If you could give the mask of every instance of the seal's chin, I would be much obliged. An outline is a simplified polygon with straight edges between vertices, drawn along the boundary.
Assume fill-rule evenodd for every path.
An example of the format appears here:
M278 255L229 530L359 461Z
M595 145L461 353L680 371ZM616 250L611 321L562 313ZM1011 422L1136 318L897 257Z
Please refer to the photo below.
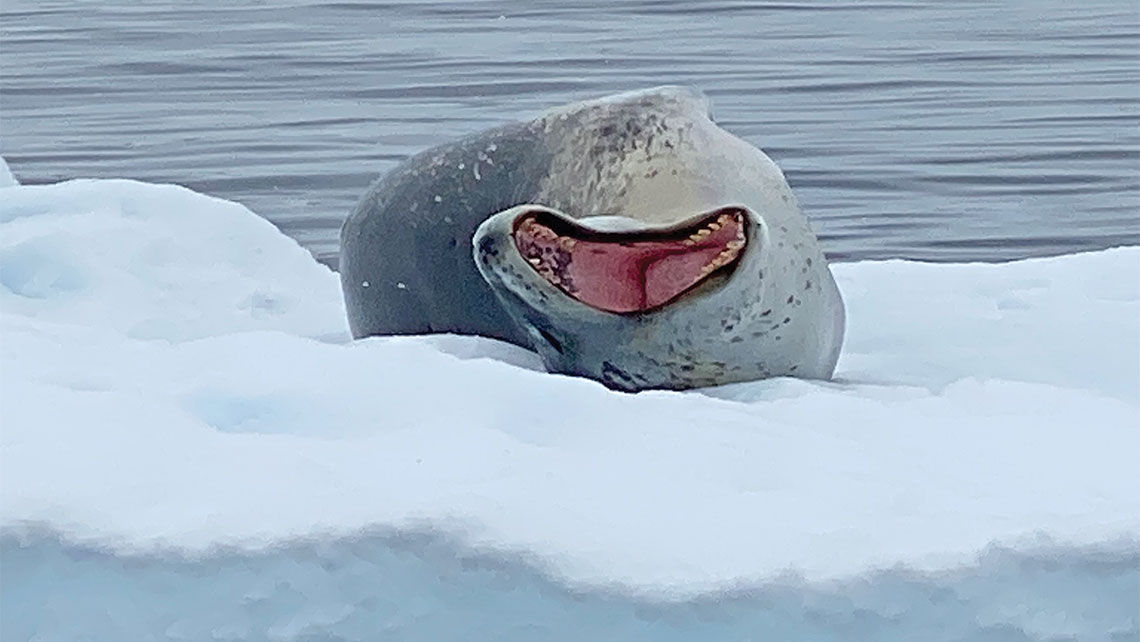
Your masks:
M741 207L725 207L672 227L640 231L607 232L591 229L548 211L538 209L525 211L515 218L513 232L515 247L537 273L570 297L599 310L624 314L645 312L667 305L713 276L732 270L746 246L748 217Z

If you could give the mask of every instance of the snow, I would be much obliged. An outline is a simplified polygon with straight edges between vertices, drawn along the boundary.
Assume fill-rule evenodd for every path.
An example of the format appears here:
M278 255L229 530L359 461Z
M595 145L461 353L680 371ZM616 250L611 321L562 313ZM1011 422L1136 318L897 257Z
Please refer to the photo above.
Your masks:
M771 380L689 392L615 393L594 382L545 374L534 355L513 346L469 336L392 337L349 342L337 277L289 238L242 206L169 185L86 180L0 191L0 543L4 564L5 616L0 638L181 638L370 639L382 627L398 639L460 639L475 626L494 639L747 639L757 631L782 632L781 639L910 639L936 625L946 639L1136 636L1140 575L1140 501L1134 464L1140 444L1140 247L1003 264L940 265L893 261L834 265L848 307L849 333L835 382ZM157 585L181 598L148 597Z
M0 157L0 188L5 188L19 185L18 181L11 172L4 157Z

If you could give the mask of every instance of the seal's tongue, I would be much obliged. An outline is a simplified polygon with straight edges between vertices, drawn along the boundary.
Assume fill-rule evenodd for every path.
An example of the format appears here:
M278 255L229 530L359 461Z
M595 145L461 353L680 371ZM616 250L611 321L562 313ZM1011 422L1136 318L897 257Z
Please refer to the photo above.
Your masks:
M738 208L717 211L692 226L665 231L629 232L600 232L527 214L519 219L514 232L516 247L536 271L567 294L593 307L610 312L627 313L648 310L668 303L699 283L715 271L734 262L745 244L744 215Z

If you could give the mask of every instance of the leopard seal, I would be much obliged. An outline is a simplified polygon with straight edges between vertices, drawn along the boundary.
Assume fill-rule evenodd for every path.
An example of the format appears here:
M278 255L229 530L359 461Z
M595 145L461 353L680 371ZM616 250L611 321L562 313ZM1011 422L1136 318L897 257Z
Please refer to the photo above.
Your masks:
M683 389L782 376L824 379L832 376L843 339L845 315L842 299L817 239L781 171L763 152L717 126L710 118L707 98L695 90L670 85L556 107L531 121L508 124L414 155L372 185L341 228L340 275L353 337L444 332L490 336L539 352L549 371L592 378L616 390Z

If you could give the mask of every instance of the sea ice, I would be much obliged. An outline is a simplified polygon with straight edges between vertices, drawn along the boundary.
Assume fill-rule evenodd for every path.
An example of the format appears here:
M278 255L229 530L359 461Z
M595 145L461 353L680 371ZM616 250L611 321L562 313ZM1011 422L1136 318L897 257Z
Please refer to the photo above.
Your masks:
M1134 463L1140 448L1140 248L1002 264L935 265L895 261L835 265L848 306L849 334L835 382L772 380L690 392L615 393L592 381L545 374L527 351L487 339L448 336L348 339L336 275L245 207L177 187L116 180L10 187L0 192L0 540L4 639L115 638L230 639L940 639L1112 639L1137 633L1140 515Z

